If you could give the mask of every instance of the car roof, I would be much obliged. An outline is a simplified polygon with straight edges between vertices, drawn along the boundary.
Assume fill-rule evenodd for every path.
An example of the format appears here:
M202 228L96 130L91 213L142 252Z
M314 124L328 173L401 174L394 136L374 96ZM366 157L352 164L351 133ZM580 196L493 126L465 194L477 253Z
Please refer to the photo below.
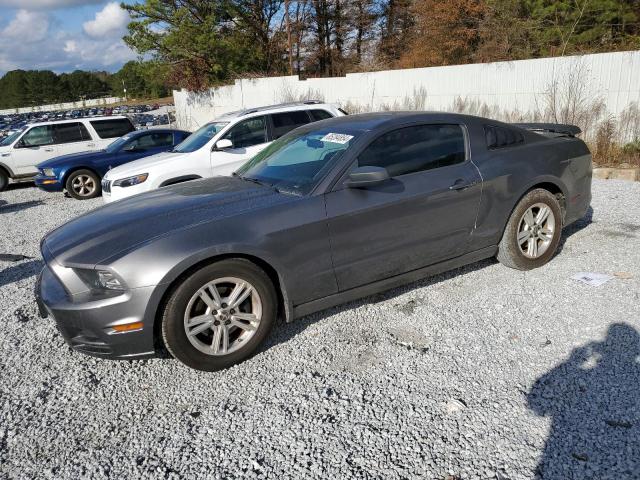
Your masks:
M190 134L190 132L183 130L179 129L163 128L148 128L150 129L135 130L127 134L133 136L138 136L142 135L146 133L183 133Z
M62 120L51 120L39 122L34 122L27 124L31 127L51 124L78 123L76 122L84 120L90 121L101 120L124 119L128 119L128 117L119 115L113 116L98 116L92 117L70 118Z
M379 112L358 114L335 117L319 121L307 126L326 127L332 125L340 126L353 130L368 131L383 127L389 126L400 125L412 122L439 122L466 123L478 121L490 122L497 123L491 120L462 114L430 111L387 111Z
M316 107L323 106L329 106L329 104L316 100L305 100L307 101L290 102L264 106L239 110L226 113L216 118L213 122L222 121L227 121L247 116L258 113L269 112L276 113L280 111L286 111L307 110L314 106Z

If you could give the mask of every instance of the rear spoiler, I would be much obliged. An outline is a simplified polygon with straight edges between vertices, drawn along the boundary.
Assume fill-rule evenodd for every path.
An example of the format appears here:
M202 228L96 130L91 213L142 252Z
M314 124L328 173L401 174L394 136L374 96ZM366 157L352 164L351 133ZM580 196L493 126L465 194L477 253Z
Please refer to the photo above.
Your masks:
M521 128L533 131L542 132L555 133L564 135L575 136L582 132L578 126L566 124L544 123L515 123L514 125Z

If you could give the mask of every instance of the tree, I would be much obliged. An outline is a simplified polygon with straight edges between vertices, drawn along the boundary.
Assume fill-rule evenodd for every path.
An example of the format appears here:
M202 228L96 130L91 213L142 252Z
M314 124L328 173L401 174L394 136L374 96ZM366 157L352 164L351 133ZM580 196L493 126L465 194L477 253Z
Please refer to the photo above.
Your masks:
M409 44L400 57L398 65L405 68L469 63L473 61L481 40L479 32L479 27L487 10L485 1L479 0L450 0L446 3L438 0L423 0L414 3L410 9L415 20L415 26L411 33Z

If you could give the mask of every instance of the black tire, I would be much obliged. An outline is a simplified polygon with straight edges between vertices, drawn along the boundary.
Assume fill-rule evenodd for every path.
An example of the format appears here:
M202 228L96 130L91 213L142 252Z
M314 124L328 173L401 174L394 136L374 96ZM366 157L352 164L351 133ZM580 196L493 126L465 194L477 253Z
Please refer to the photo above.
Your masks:
M81 169L72 172L67 179L65 183L65 188L71 197L78 200L85 200L97 197L97 196L101 195L101 185L99 176L93 171L85 169ZM92 182L92 188L79 188L75 182L79 179L90 179L82 182L87 185L89 181Z
M520 201L512 213L507 224L498 248L497 258L499 262L508 267L520 270L529 270L543 266L552 258L556 251L561 237L563 217L559 202L555 195L544 189L534 189L526 194ZM531 258L524 253L518 243L518 235L523 217L529 209L538 204L542 204L548 206L553 214L555 223L552 237L545 251L535 258Z
M206 371L215 371L230 367L245 360L253 355L272 329L277 313L277 297L273 284L264 271L248 260L242 259L227 259L208 265L192 274L181 283L170 296L163 313L161 329L164 344L172 356L191 368ZM246 281L254 287L262 305L262 317L252 336L236 350L226 354L216 355L203 353L190 341L185 330L185 313L192 299L202 287L215 280L227 277L233 277ZM213 339L213 331L206 330L198 335L210 335ZM234 333L245 333L236 327ZM234 327L229 327L229 332Z
M8 187L9 183L9 177L5 171L1 169L0 170L0 191L3 191Z

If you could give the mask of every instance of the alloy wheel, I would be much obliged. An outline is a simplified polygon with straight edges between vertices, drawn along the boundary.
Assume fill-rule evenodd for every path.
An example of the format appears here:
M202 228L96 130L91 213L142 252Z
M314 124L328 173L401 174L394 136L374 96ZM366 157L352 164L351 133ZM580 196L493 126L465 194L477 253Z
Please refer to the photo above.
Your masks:
M552 209L547 205L543 203L536 203L527 209L521 218L519 223L517 237L517 242L521 252L525 257L533 259L538 258L544 254L549 248L553 240L556 229L556 220Z
M255 334L262 318L262 301L256 289L248 281L235 277L224 277L209 282L203 286L192 296L187 305L184 316L184 330L190 343L200 351L208 355L221 356L229 354L242 348Z
M93 194L96 189L96 185L95 180L88 175L78 175L73 179L72 184L72 188L77 195L82 196L88 196Z

